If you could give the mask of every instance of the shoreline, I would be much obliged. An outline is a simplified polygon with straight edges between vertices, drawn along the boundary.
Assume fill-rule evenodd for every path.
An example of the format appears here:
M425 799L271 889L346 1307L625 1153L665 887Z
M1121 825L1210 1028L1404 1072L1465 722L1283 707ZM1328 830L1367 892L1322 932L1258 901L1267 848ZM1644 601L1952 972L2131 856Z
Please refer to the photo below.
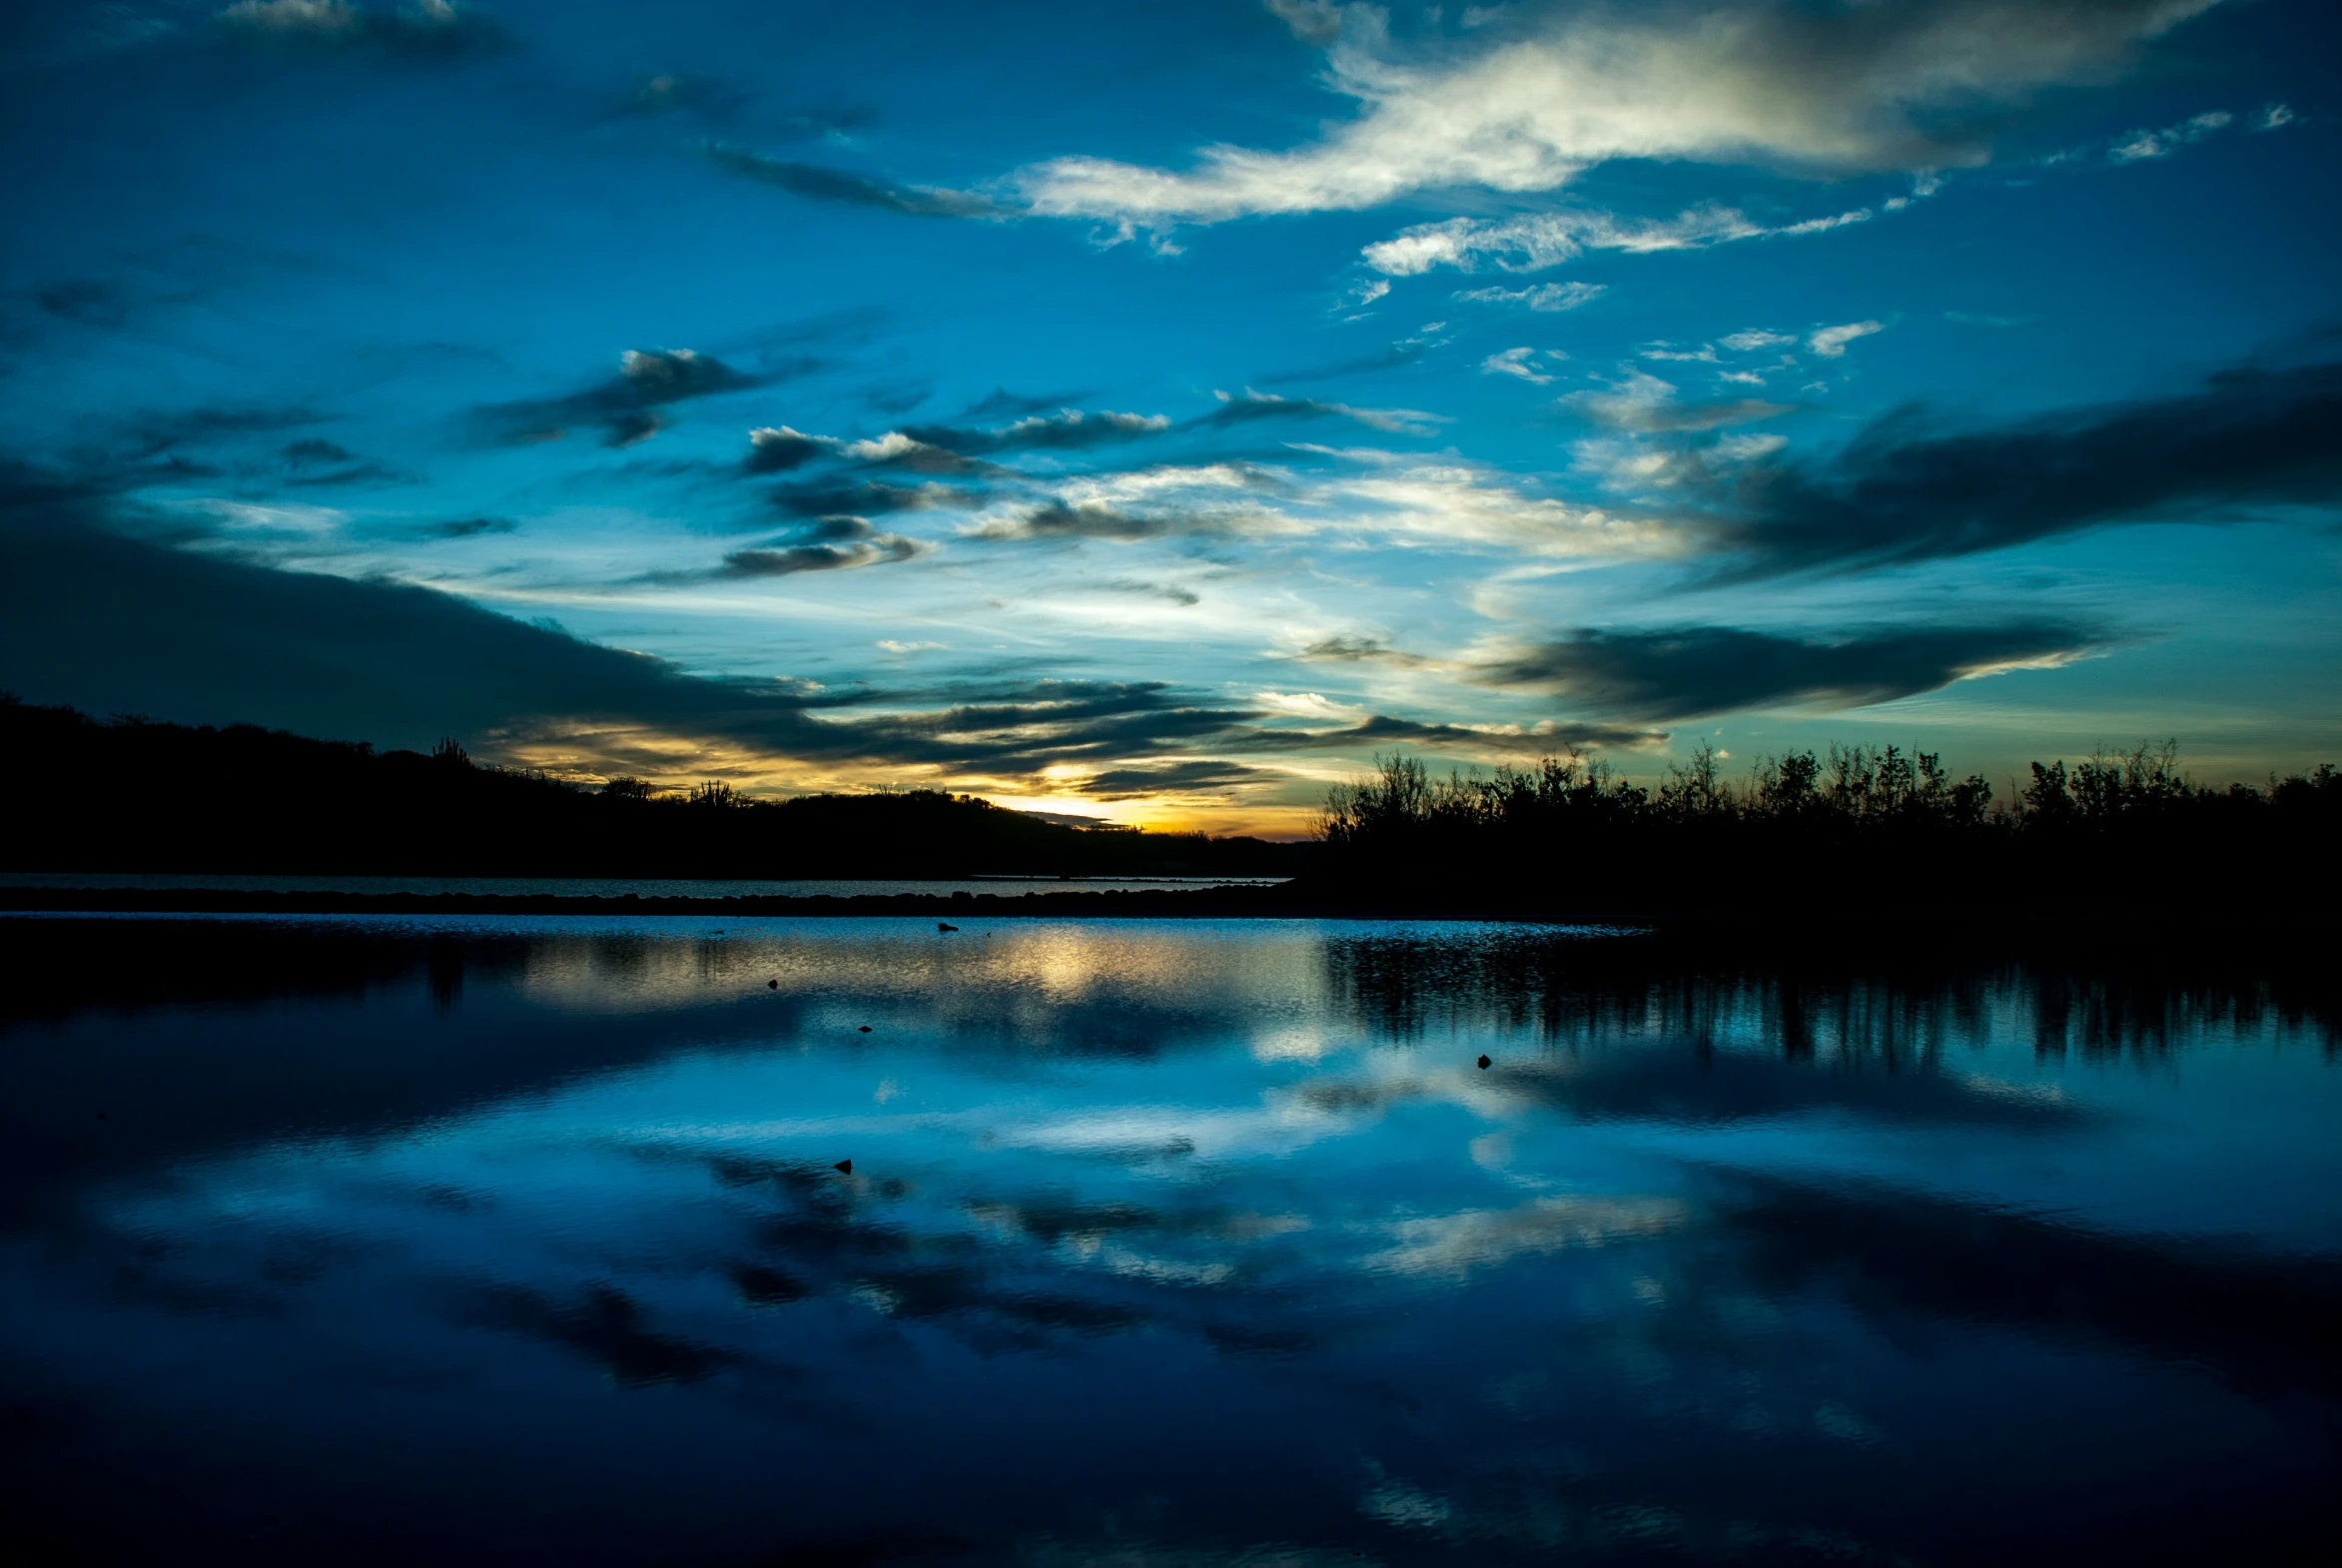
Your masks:
M1760 914L1618 905L1556 906L1476 896L1357 898L1290 882L1272 886L1063 892L696 897L223 891L199 888L0 888L0 916L146 916L359 917L451 916L785 919L796 918L1210 920L1503 923L1526 927L1595 928L1601 939L1694 952L1868 956L2150 957L2182 954L2292 962L2342 949L2342 915L2299 907L2177 915L2111 903L2014 910L1950 907L1914 912L1893 921L1816 917L1789 923Z

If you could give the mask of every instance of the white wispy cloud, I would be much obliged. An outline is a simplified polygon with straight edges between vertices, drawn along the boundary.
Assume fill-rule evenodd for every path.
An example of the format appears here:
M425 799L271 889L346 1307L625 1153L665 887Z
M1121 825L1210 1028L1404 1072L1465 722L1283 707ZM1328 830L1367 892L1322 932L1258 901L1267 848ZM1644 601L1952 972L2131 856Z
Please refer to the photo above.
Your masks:
M1264 8L1288 27L1297 40L1322 47L1330 45L1340 36L1343 23L1342 8L1328 0L1263 0Z
M1783 225L1762 225L1737 209L1713 205L1690 208L1671 218L1632 220L1599 211L1573 210L1524 215L1500 220L1455 219L1413 227L1388 240L1363 246L1360 255L1367 266L1388 276L1414 276L1445 265L1470 273L1486 269L1529 273L1565 262L1593 249L1633 254L1702 249L1741 241L1814 235L1869 221L1882 212L1901 211L1941 188L1941 180L1916 181L1912 195L1892 198L1875 208L1865 207Z
M1807 340L1808 349L1819 357L1833 359L1842 358L1850 342L1884 331L1884 324L1877 321L1864 321L1854 323L1825 327L1812 333Z
M1554 378L1537 370L1531 362L1537 351L1532 347L1517 347L1488 356L1481 364L1481 373L1511 376L1539 386L1550 384Z
M1343 467L1331 476L1245 463L1172 464L1073 478L1054 486L1054 498L1036 510L1030 502L993 506L962 530L970 538L999 542L1035 539L1092 540L1121 547L1195 536L1459 549L1553 560L1635 560L1671 557L1685 548L1684 536L1659 521L1533 494L1512 474L1448 454L1432 457L1377 449L1301 446L1312 457L1337 460Z
M1608 286L1573 281L1516 289L1506 289L1494 286L1456 292L1455 299L1472 303L1521 305L1534 312L1556 313L1574 310L1590 303L1608 291Z
M1689 8L1501 14L1474 31L1466 47L1451 40L1403 50L1392 42L1379 9L1360 6L1342 12L1328 58L1327 85L1359 103L1358 113L1314 142L1280 152L1210 145L1181 170L1077 155L1040 163L1010 177L1023 206L1034 214L1107 221L1121 234L1258 215L1374 208L1427 188L1474 187L1509 193L1553 192L1592 166L1616 158L1779 163L1835 170L1931 169L1983 162L1987 152L1977 135L1946 130L1943 111L2018 102L2042 87L2105 74L2138 46L2217 0L1945 0L1924 6L1815 9L1779 4L1713 4ZM1294 27L1324 36L1332 19L1298 3L1278 10Z
M2184 122L2157 130L2140 130L2129 133L2115 144L2107 154L2110 160L2118 164L2167 157L2175 148L2197 142L2225 128L2233 122L2233 115L2224 111L2213 111L2197 115Z
M1389 240L1369 244L1360 252L1368 267L1389 276L1415 276L1446 265L1468 273L1486 267L1515 272L1537 271L1571 260L1591 249L1643 253L1691 249L1757 236L1768 232L1736 209L1705 206L1685 210L1671 219L1623 220L1612 214L1584 209L1531 214L1499 220L1460 218L1411 227Z

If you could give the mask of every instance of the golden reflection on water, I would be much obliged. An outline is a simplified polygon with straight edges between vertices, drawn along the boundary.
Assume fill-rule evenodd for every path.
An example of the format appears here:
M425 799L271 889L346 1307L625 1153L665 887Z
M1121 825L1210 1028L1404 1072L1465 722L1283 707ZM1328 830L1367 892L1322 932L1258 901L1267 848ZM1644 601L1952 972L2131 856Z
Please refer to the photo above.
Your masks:
M874 923L856 928L759 926L711 927L692 941L604 934L546 938L530 946L520 984L536 1005L583 1013L617 1013L667 1006L697 1006L728 990L775 989L792 996L837 993L940 1004L955 996L982 996L995 1008L1004 1000L1052 1009L1118 1000L1153 1011L1233 1004L1267 1012L1288 1033L1322 1006L1326 984L1319 937L1305 928L1235 931L979 919L969 915L958 932L941 932L933 921Z

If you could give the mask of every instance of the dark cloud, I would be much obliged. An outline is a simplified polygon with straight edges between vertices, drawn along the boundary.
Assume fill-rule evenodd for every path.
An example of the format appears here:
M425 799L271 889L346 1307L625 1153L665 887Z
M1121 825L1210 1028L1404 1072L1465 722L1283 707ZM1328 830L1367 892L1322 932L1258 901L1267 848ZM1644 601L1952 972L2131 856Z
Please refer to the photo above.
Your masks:
M366 461L327 471L299 473L285 481L294 487L317 487L372 483L413 482L418 476L410 472L377 461Z
M1766 705L1860 706L1938 689L1969 674L2001 665L2067 659L2106 645L2104 635L2065 622L2019 621L1993 624L1867 628L1819 640L1726 626L1627 631L1582 630L1480 669L1477 677L1486 684L1547 689L1597 713L1664 722Z
M35 292L35 302L45 314L83 326L111 329L125 325L134 308L131 298L118 284L96 279L72 279L58 282Z
M293 441L280 448L279 456L290 465L303 466L315 463L347 463L355 460L355 454L335 442L317 437L308 437Z
M1824 1279L1853 1281L1853 1303L1868 1314L2008 1326L2056 1341L2130 1345L2161 1363L2208 1369L2243 1389L2283 1403L2342 1392L2342 1356L2337 1356L2331 1326L2342 1306L2342 1270L2330 1254L2271 1254L2179 1236L2136 1237L1923 1193L1860 1184L1831 1188L1743 1177L1744 1194L1725 1206L1735 1244L1748 1249L1750 1267L1769 1291L1794 1292Z
M866 405L876 411L892 416L897 416L908 412L925 402L932 392L931 384L905 382L866 389L863 393Z
M1381 637L1338 634L1314 641L1302 648L1295 657L1308 661L1342 662L1384 661L1407 666L1421 665L1433 662L1421 656L1394 649Z
M1420 337L1392 341L1380 352L1310 368L1280 372L1262 378L1260 385L1273 386L1401 369L1419 363L1436 343Z
M353 0L237 0L210 19L218 33L272 49L299 54L380 57L421 61L457 59L502 48L508 40L502 29L468 5L458 6L450 0L422 0L401 9L362 5Z
M1323 731L1260 730L1252 739L1253 750L1287 749L1344 750L1362 753L1403 745L1438 751L1542 757L1582 748L1628 748L1656 744L1667 739L1665 732L1633 726L1585 723L1549 724L1526 730L1479 729L1442 723L1428 723L1375 714L1358 725Z
M629 447L648 439L664 427L664 421L654 409L637 409L613 416L605 423L602 444L614 448Z
M704 156L719 168L740 177L776 187L810 199L879 208L909 215L962 218L997 216L1001 210L991 200L973 193L890 184L827 166L770 158L723 143L708 143L703 149Z
M279 461L295 471L285 482L297 487L317 487L379 482L409 482L416 476L378 461L364 460L338 443L315 436L292 441L279 449Z
M515 532L518 525L513 519L488 516L476 516L471 518L453 519L426 525L419 530L424 536L451 539Z
M2332 503L2342 493L2342 363L2229 370L2182 395L2090 407L1981 430L1946 430L1927 410L1909 409L1884 416L1828 460L1763 462L1711 486L1717 509L1709 521L1713 547L1739 559L1741 576L1890 566L1995 549L2112 523L2145 520L2220 520L2272 505Z
M962 454L976 455L1029 449L1080 449L1163 433L1172 427L1169 417L1110 411L1087 413L1077 409L1062 408L1052 413L1035 413L1002 427L984 428L941 425L911 426L902 432L911 439Z
M1021 774L1072 761L1116 766L1243 737L1255 716L1251 711L1208 707L1163 682L1042 681L1009 685L940 707L924 692L817 692L795 681L695 677L662 659L594 645L545 627L524 624L431 589L273 569L125 537L123 527L159 528L107 487L0 463L0 689L98 712L143 712L193 723L243 722L419 747L442 734L533 737L552 743L624 745L625 732L691 736L768 754L884 768L923 764ZM891 711L853 719L834 716L841 707L883 701ZM571 740L584 726L606 732L600 741Z
M1221 429L1267 420L1310 420L1331 417L1349 418L1386 431L1402 431L1419 425L1425 416L1406 410L1371 409L1313 398L1296 398L1247 391L1239 395L1219 394L1222 406L1189 422L1194 427Z
M1195 526L1191 520L1174 515L1163 516L1136 515L1101 502L1070 503L1053 501L1015 517L987 523L976 536L989 539L1073 539L1096 538L1129 541L1161 537L1172 534L1211 530Z
M1751 1122L1772 1124L1827 1115L1876 1126L1988 1126L2021 1132L2069 1132L2089 1122L2091 1116L2067 1101L2013 1097L1980 1089L1964 1078L1933 1071L1833 1072L1796 1060L1715 1050L1703 1039L1673 1050L1651 1049L1593 1054L1566 1072L1544 1062L1500 1067L1488 1079L1498 1091L1562 1112L1575 1122L1632 1121L1715 1126Z
M872 525L866 518L850 515L832 515L821 517L799 529L793 542L802 543L837 542L871 537L873 533Z
M646 1326L644 1310L629 1294L605 1282L588 1285L574 1301L560 1302L525 1287L502 1284L482 1287L459 1305L455 1317L464 1324L526 1335L550 1342L597 1362L622 1388L697 1381L741 1361L736 1353L683 1337L659 1333Z
M629 446L655 433L664 421L656 410L675 402L754 389L778 379L777 374L750 375L736 370L714 357L687 350L629 350L621 355L617 375L592 387L559 398L522 400L486 406L477 413L496 438L515 442L560 438L573 423L593 423L602 426L604 445Z
M973 418L1019 416L1062 409L1090 395L1082 391L1055 394L1031 395L1015 393L1002 387L997 387L993 392L967 408L963 417Z
M852 568L911 559L931 547L919 540L883 532L851 543L808 543L736 551L725 556L721 576L740 578L773 577L802 572ZM858 523L862 519L842 519Z
M328 416L305 406L221 405L131 416L122 427L133 455L142 458L159 456L185 446L214 445L256 435L263 435L327 421Z
M1233 763L1199 760L1149 768L1113 769L1094 775L1081 786L1082 794L1097 800L1117 800L1164 794L1222 794L1234 786L1269 777L1258 770Z
M933 484L906 488L877 481L817 480L776 486L768 494L773 505L785 513L809 517L844 514L883 514L922 509L962 499L964 493Z
M784 425L754 429L750 433L750 451L742 460L742 471L749 474L758 474L788 471L824 454L829 448L822 442Z

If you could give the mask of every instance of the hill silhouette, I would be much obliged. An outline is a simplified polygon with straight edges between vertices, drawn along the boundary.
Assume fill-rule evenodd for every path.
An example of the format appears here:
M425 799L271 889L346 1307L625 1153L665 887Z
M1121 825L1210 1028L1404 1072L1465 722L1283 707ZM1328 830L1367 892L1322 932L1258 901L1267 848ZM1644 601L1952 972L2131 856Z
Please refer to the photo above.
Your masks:
M577 876L733 879L946 877L985 874L1056 876L1286 876L1297 870L1311 846L1191 834L1083 829L936 790L751 799L718 782L675 794L624 778L594 789L523 770L478 765L452 740L427 755L237 725L214 729L125 716L104 723L69 707L38 706L0 698L0 810L10 825L4 869L16 871L466 876Z

